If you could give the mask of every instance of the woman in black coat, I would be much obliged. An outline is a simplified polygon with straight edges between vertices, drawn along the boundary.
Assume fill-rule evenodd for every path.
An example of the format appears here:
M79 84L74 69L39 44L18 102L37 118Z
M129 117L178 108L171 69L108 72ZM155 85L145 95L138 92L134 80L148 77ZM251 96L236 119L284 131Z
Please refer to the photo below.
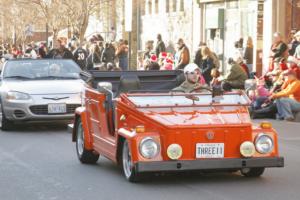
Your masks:
M203 76L207 84L209 85L212 79L211 72L211 71L215 66L214 67L214 62L211 51L209 49L207 46L204 46L203 48L202 46L201 53L203 57L202 60L201 68L200 66L201 73Z

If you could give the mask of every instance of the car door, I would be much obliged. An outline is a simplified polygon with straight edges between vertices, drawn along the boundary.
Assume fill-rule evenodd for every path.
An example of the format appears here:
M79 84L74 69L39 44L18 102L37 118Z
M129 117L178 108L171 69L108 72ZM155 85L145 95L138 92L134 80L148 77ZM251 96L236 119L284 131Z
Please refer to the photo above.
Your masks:
M108 157L113 157L115 153L115 138L113 134L112 135L109 126L109 120L107 107L106 98L105 94L90 90L86 93L87 99L87 103L86 105L88 110L91 128L90 127L91 130L94 142L94 149L98 151L102 154Z

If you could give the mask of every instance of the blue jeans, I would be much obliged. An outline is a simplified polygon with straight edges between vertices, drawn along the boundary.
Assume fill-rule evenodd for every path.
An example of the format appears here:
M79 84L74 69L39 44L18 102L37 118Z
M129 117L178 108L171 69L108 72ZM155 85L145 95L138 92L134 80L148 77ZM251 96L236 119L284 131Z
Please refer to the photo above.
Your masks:
M269 97L258 97L252 104L252 106L254 109L255 110L263 108L261 107L265 102L268 98Z
M124 71L128 70L128 57L120 57L119 60L119 67Z
M282 119L294 118L294 112L300 112L300 102L296 101L296 100L289 98L280 98L276 100L276 104L278 112L279 117L284 118Z
M246 64L248 69L250 75L253 71L253 64Z

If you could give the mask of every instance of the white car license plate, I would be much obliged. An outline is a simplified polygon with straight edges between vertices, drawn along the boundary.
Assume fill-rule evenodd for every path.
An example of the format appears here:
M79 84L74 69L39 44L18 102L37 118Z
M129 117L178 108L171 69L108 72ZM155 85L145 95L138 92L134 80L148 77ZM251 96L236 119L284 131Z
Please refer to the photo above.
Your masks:
M66 113L66 104L64 103L60 103L62 104L48 104L48 113L50 114L65 113Z
M197 143L196 146L196 158L223 158L224 156L224 143Z

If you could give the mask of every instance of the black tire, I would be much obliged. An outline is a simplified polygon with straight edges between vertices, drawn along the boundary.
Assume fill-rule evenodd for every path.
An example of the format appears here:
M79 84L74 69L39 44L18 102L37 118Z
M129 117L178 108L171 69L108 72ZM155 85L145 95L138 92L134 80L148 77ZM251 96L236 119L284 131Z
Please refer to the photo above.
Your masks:
M260 177L264 172L265 168L244 168L246 169L241 169L241 174L246 177Z
M80 118L79 118L77 123L76 124L76 150L78 158L82 163L89 164L94 164L98 161L99 157L99 154L95 154L95 152L91 150L87 150L84 145L84 135L83 131L82 122Z
M14 123L6 118L4 113L3 110L2 105L0 105L1 107L2 118L1 121L1 129L4 131L9 131L13 129L14 125Z
M122 144L121 161L121 165L123 173L126 179L130 182L138 182L141 180L141 176L138 172L137 174L135 167L133 165L131 157L131 152L129 147L128 144L127 140L123 140L125 141Z

